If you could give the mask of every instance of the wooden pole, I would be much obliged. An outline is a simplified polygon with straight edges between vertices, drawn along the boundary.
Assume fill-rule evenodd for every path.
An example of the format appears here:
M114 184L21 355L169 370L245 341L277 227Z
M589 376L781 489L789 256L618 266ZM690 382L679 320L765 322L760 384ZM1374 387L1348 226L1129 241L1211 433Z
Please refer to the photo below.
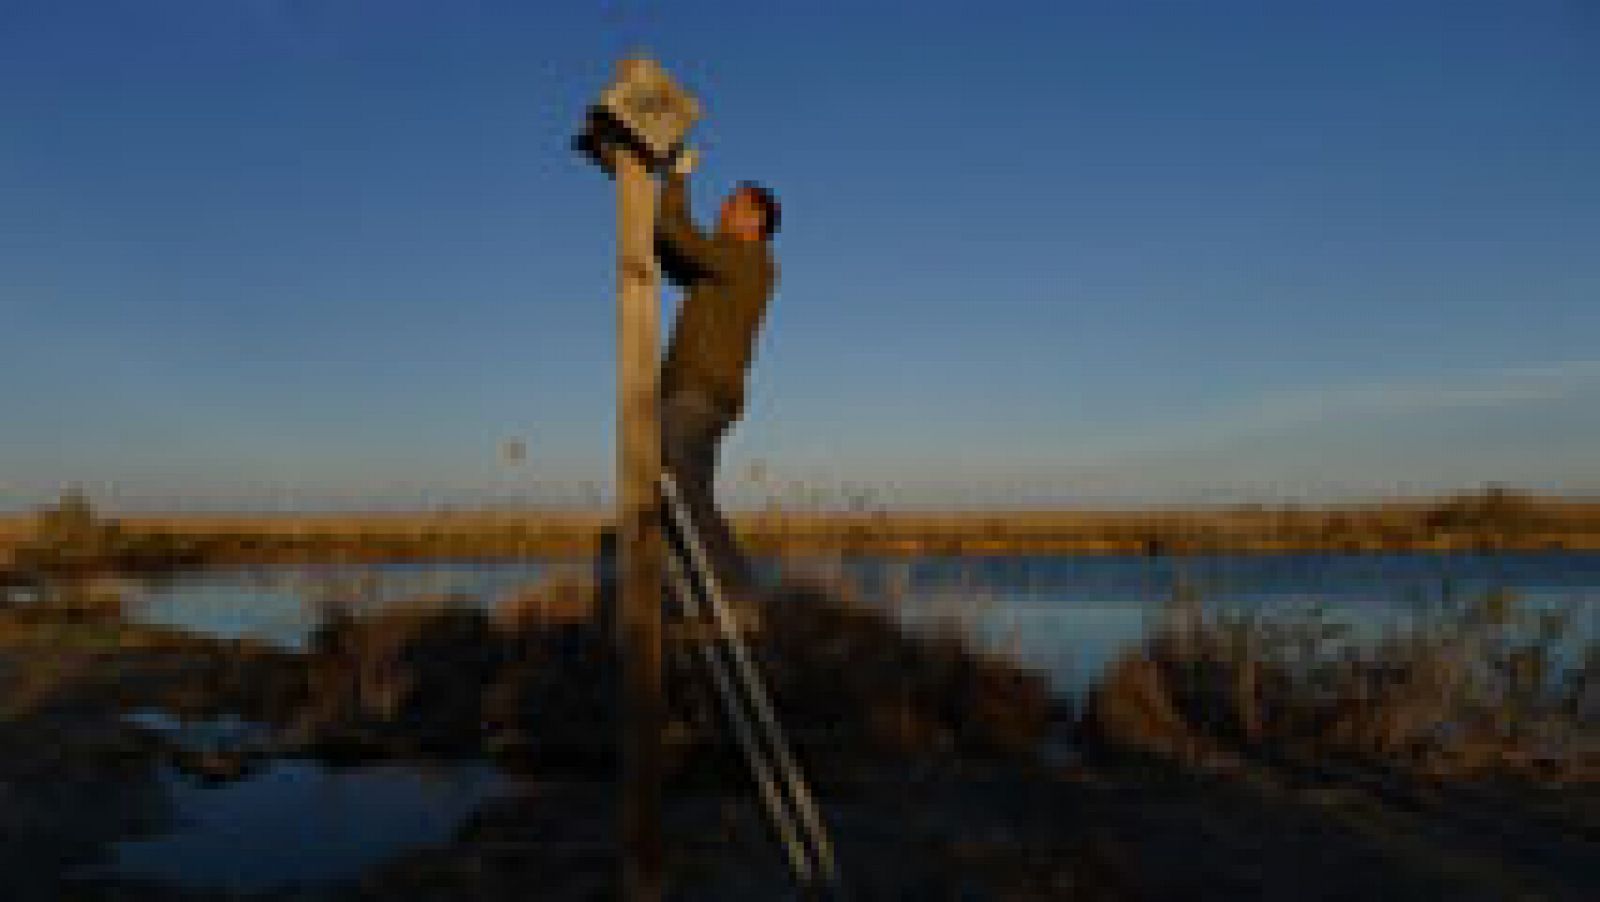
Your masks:
M644 163L632 151L619 149L615 159L618 194L618 484L617 539L619 569L617 640L621 668L620 703L621 824L623 847L623 897L630 902L654 902L662 896L661 787L660 748L664 711L662 688L662 547L657 486L660 463L658 408L658 280L654 253L655 183Z

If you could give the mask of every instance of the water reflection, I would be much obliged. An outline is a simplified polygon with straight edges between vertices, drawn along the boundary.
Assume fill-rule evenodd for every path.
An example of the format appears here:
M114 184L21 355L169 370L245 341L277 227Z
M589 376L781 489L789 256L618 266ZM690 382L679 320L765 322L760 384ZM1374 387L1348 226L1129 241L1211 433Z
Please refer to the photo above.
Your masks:
M202 785L170 770L161 775L180 827L166 835L119 842L101 873L158 880L187 887L252 892L292 884L347 879L406 850L448 840L460 823L486 800L508 790L508 781L487 766L455 766L434 770L390 765L338 771L309 761L281 761L248 778L218 786Z

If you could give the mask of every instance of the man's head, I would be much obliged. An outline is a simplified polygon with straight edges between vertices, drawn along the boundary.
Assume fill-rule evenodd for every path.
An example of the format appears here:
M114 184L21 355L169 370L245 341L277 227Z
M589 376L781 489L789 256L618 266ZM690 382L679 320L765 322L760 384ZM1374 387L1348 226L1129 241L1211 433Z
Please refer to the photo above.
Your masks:
M780 217L780 208L774 195L762 186L753 182L742 182L724 200L719 212L718 229L721 234L748 241L767 240L777 231Z

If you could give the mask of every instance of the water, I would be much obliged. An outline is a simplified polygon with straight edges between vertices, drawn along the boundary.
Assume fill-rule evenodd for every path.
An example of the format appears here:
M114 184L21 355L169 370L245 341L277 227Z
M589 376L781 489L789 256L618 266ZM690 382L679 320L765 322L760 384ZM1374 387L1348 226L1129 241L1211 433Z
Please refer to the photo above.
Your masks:
M1544 553L1431 554L1381 554L1227 555L1162 558L1129 556L1069 557L866 559L845 562L840 570L882 598L901 597L901 618L914 625L955 621L987 648L1005 653L1048 676L1059 695L1078 699L1093 687L1113 660L1142 643L1177 592L1193 593L1207 612L1268 619L1311 616L1347 628L1352 642L1374 642L1390 630L1410 626L1454 602L1470 602L1497 591L1513 592L1521 609L1531 611L1572 610L1576 615L1566 641L1556 649L1558 660L1576 660L1600 635L1600 554Z
M176 575L157 583L135 586L127 597L127 610L134 619L146 623L184 627L224 638L252 638L295 651L301 649L329 606L358 610L418 596L456 596L468 603L490 606L520 586L531 585L558 569L582 570L587 562L563 561L523 561L488 564L445 562L426 564L409 563L380 565L274 566Z
M171 745L191 751L235 750L265 744L270 736L270 728L265 725L244 720L231 714L214 719L185 721L164 710L151 708L135 710L122 715L125 722L160 736Z
M1579 616L1572 626L1572 642L1580 645L1600 638L1600 553L1575 553L1225 555L1158 558L1135 556L1059 556L796 559L783 563L786 569L847 576L913 624L957 620L981 643L1045 672L1062 695L1081 695L1117 656L1140 643L1175 590L1194 592L1210 610L1273 616L1318 610L1325 619L1350 625L1357 635L1377 636L1386 628L1406 625L1428 607L1509 589L1529 608L1571 607ZM370 566L278 567L188 575L134 590L128 607L135 618L228 637L249 636L292 649L300 648L319 622L328 596L346 599L339 604L371 607L418 595L457 595L466 603L489 607L558 570L587 573L588 561L560 560L506 563L414 563ZM779 565L767 560L761 570L770 576Z
M416 847L446 841L479 804L508 790L509 781L485 765L455 766L430 770L407 766L376 766L342 771L307 761L281 760L244 779L221 785L205 785L173 771L163 771L161 779L175 811L178 827L165 835L119 842L112 848L110 860L90 873L152 879L190 888L256 892L292 884L307 884L354 878L372 866Z

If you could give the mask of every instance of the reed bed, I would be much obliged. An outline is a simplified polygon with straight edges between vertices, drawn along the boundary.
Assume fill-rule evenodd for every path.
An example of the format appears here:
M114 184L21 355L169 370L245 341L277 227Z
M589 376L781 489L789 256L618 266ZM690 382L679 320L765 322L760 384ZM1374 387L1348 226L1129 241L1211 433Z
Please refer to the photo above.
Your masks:
M1499 776L1582 782L1600 780L1600 648L1594 637L1595 599L1579 598L1537 604L1508 592L1492 591L1476 597L1417 605L1411 616L1368 634L1313 607L1288 615L1280 611L1204 610L1193 593L1178 592L1141 649L1119 660L1090 700L1080 730L1090 746L1131 749L1194 763L1223 763L1244 756L1291 756L1357 763L1441 779Z

